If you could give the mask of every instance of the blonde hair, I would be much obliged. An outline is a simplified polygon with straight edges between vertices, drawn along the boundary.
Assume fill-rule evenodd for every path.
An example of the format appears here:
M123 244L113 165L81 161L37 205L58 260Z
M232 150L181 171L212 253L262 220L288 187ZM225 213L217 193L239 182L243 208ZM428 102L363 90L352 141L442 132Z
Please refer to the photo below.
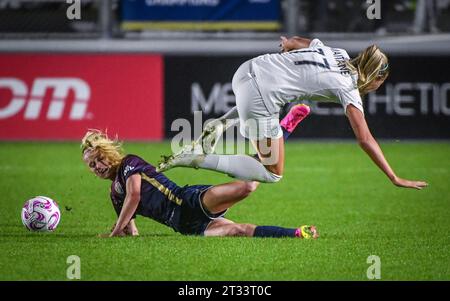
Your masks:
M371 45L363 51L359 53L357 57L348 61L347 60L347 65L352 72L358 75L357 87L361 95L364 95L368 93L368 88L372 82L378 79L386 79L389 73L389 67L388 60L387 56L383 53L379 47L375 45Z
M122 144L118 141L117 137L113 140L109 138L106 132L104 134L102 131L95 129L89 129L85 135L82 139L81 148L83 155L87 150L92 151L99 154L105 158L112 166L117 167L121 162L124 156L124 153L122 148Z

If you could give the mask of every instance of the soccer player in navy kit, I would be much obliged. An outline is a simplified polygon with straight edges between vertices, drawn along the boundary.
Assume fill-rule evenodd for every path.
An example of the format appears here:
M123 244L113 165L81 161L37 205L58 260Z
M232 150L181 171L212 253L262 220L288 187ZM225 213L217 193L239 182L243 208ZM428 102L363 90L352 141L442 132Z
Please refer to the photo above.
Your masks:
M319 237L315 226L304 225L299 228L287 228L272 226L258 226L251 224L239 224L224 218L227 209L243 199L256 189L258 182L237 181L214 186L210 185L178 186L163 174L156 171L154 166L135 155L123 155L120 143L116 140L109 139L107 135L97 130L89 130L82 140L82 151L83 161L97 177L112 180L110 196L118 218L112 231L109 236L138 235L138 230L135 224L134 219L137 214L147 217L170 227L175 231L185 235L224 236L275 237L297 237L306 239Z

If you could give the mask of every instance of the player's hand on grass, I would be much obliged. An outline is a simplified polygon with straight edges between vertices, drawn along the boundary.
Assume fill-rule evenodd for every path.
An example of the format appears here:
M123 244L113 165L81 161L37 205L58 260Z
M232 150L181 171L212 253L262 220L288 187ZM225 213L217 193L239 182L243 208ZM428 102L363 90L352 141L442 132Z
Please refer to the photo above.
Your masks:
M99 237L105 237L124 236L139 236L139 233L137 228L134 223L135 222L130 222L124 229L122 232L115 234L113 234L114 230L116 226L116 223L114 223L111 229L111 233L104 234L100 234Z
M123 230L122 232L118 234L114 234L113 236L113 234L116 224L115 222L114 225L112 227L110 232L108 233L102 233L97 235L97 237L101 238L105 238L117 236L126 236L126 232L125 234Z
M102 233L97 235L97 237L101 238L118 237L126 236L126 235L123 231L117 234L113 234L113 232L107 233Z
M111 234L109 234L109 237L123 237L127 235L122 231L121 232L115 233L116 232L111 232Z
M393 182L393 184L399 187L410 188L412 188L420 190L428 186L428 183L423 181L412 181L396 177L392 182Z
M101 238L118 237L122 237L127 235L123 232L121 232L117 234L113 234L113 232L109 233L106 233L98 234L98 237Z
M139 234L138 230L134 225L134 227L130 224L126 226L123 232L128 236L139 236Z

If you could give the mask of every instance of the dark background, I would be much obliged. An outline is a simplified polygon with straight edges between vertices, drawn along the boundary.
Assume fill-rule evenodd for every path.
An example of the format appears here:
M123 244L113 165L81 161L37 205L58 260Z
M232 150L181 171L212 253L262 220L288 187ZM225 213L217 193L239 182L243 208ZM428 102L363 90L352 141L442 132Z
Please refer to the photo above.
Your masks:
M193 122L193 116L191 108L191 83L199 83L206 101L211 94L214 84L219 83L223 85L230 82L235 71L239 65L252 57L244 56L217 56L213 57L193 56L165 56L165 133L168 138L172 137L177 133L169 131L172 121L178 118L185 118ZM368 107L368 95L364 100L365 114L369 125L375 137L380 138L397 139L414 138L423 139L450 139L450 116L445 114L440 110L434 114L432 102L432 88L427 91L427 103L428 111L425 115L420 113L420 98L424 96L418 89L401 91L401 96L412 96L415 102L407 103L402 103L401 108L414 108L414 116L401 116L394 112L390 114L386 113L386 104L376 104L376 114L370 114ZM444 56L423 56L411 57L407 56L397 57L390 57L391 74L385 83L373 96L380 97L386 95L387 91L400 82L442 84L450 81L450 57ZM318 115L313 102L312 113L293 134L293 137L322 138L349 138L354 137L348 121L344 115ZM449 91L443 95L438 95L436 99L446 103L446 107L450 108ZM203 120L219 117L223 112L203 114ZM332 107L340 109L340 104L319 104L320 108ZM395 102L393 95L389 94L388 102ZM285 108L282 113L283 114L290 108Z

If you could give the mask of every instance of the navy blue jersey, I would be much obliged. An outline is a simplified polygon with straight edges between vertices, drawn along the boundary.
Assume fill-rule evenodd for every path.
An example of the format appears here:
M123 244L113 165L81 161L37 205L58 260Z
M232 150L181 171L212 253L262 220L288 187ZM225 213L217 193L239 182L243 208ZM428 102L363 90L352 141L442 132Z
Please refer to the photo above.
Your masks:
M129 177L135 174L141 175L141 199L133 218L138 214L144 216L151 218L161 223L171 226L170 220L176 207L181 205L182 201L182 188L178 186L161 173L155 171L155 167L136 155L127 155L122 161L118 169L116 177L112 183L110 196L117 215L120 214L126 195L126 182Z
M197 185L180 187L166 177L162 173L156 172L155 167L136 155L127 155L122 161L118 169L116 177L112 183L110 196L117 215L120 215L124 202L126 194L126 181L131 175L138 174L141 176L141 183L140 202L133 216L133 218L138 214L152 219L168 226L176 231L186 235L202 235L209 224L214 219L223 216L226 211L212 214L204 207L201 200L203 193L212 187L211 185Z

